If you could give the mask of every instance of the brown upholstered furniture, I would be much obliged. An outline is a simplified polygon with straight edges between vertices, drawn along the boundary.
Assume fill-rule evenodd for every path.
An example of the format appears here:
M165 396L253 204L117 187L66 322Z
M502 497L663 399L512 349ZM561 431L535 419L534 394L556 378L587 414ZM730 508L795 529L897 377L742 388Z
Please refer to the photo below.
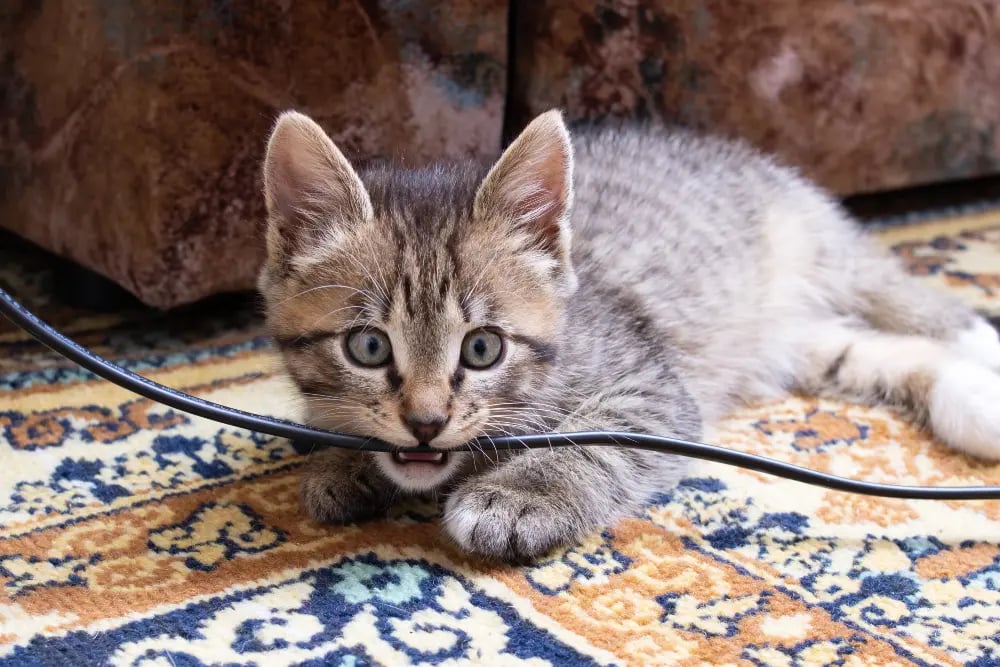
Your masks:
M0 131L0 219L5 227L115 280L152 306L172 307L219 292L252 288L261 254L258 229L264 207L258 188L261 154L277 111L294 106L321 121L348 152L360 157L393 156L416 162L436 157L486 156L496 149L501 132L506 56L506 3L502 0L448 0L431 3L391 3L395 10L382 10L377 3L315 0L206 2L202 0L106 2L102 0L12 1L0 8L0 71L4 116Z
M268 129L278 111L292 106L311 114L355 157L395 156L413 163L436 157L490 157L502 147L505 115L508 136L539 110L561 105L571 118L643 117L741 136L780 155L841 195L993 173L1000 161L1000 4L988 0L621 0L613 1L442 0L437 2L183 1L22 0L0 6L0 225L116 281L150 305L168 308L220 292L251 288L260 258L258 166Z
M988 174L1000 167L1000 4L992 0L657 0L608 2L565 0L561 2L519 2L511 96L517 123L550 106L564 106L573 118L591 118L605 115L646 117L745 138L802 169L830 189L846 195Z

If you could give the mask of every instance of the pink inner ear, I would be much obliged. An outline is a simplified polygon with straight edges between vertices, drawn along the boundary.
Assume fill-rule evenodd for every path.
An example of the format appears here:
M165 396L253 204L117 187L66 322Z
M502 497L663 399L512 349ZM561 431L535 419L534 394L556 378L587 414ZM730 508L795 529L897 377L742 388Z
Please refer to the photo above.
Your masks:
M558 112L550 111L536 117L504 152L480 187L476 201L476 210L487 219L507 220L519 230L530 234L541 248L562 259L566 252L563 225L572 197L572 149L567 131Z
M300 114L291 114L282 117L271 138L266 159L266 185L270 201L278 213L289 221L321 214L329 214L341 221L364 219L370 212L370 203L363 185L348 161L317 123Z
M294 218L302 203L304 192L301 175L297 173L295 161L290 155L284 153L275 156L274 164L270 165L270 171L268 181L271 199L278 212L287 218Z
M561 223L568 207L570 191L570 159L561 137L542 136L536 135L527 137L521 145L515 146L502 158L500 172L494 175L491 185L501 209L516 222L517 227L530 233L544 250L558 254L561 246Z
M550 193L556 208L561 216L565 211L568 197L567 168L568 158L561 149L549 153L546 158L542 170L543 183Z
M290 219L296 217L297 213L306 207L307 192L310 187L315 188L315 181L324 178L322 172L326 166L317 152L323 145L315 138L309 136L310 127L293 124L289 127L281 128L271 142L266 162L266 183L270 199L280 214Z
M566 211L568 200L567 164L568 160L560 145L545 151L541 159L530 166L530 174L524 175L530 180L529 188L536 191L517 202L518 216L525 226L532 227L546 250L555 251L559 248L561 231L560 222Z

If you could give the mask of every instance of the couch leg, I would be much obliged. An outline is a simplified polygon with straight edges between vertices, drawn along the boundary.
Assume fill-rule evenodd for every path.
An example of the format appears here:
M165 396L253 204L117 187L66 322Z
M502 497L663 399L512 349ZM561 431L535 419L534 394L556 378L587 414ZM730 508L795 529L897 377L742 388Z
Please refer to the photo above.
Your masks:
M54 268L53 294L56 299L71 307L104 312L140 306L139 302L133 295L113 281L93 271L68 260L60 260Z

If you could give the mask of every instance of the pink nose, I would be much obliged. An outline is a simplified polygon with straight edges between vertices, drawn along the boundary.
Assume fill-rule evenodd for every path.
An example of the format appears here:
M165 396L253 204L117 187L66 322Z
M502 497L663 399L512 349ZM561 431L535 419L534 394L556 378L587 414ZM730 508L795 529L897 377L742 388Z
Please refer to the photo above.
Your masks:
M448 421L448 417L437 417L429 418L408 416L403 419L407 426L420 443L427 444L440 434Z

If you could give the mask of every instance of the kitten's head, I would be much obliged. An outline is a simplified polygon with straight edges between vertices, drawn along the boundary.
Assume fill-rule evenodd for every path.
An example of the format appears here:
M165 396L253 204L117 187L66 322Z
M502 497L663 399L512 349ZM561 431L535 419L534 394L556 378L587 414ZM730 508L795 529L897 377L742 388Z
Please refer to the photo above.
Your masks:
M373 436L407 449L423 442L444 451L460 448L476 436L535 431L542 427L532 404L557 358L565 301L576 285L570 258L568 216L572 195L572 153L568 134L559 113L553 110L536 118L488 171L470 166L439 167L411 170L391 166L357 172L320 127L306 116L292 112L281 115L270 139L264 169L265 193L268 208L267 261L258 282L267 307L269 324L289 372L304 396L310 424L337 431ZM462 464L463 454L449 451L425 462L403 451L377 456L384 473L406 489L430 489L447 480Z

